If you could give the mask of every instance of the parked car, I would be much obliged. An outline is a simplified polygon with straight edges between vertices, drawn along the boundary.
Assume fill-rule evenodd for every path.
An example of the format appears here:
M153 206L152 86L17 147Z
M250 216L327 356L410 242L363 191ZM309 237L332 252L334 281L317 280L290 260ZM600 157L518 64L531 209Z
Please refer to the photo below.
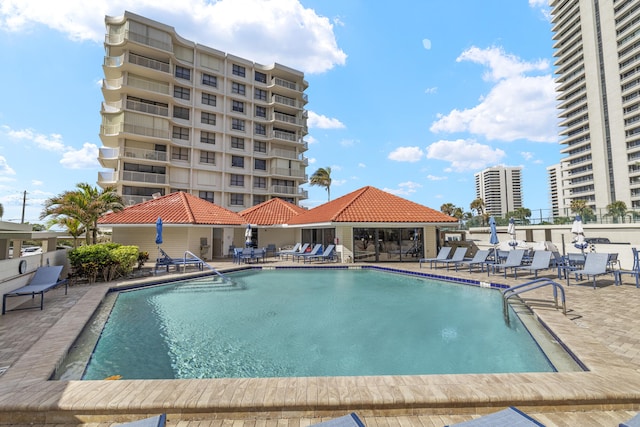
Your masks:
M594 238L585 238L585 241L590 244L611 244L610 239L606 238L596 237Z
M28 247L23 247L21 250L21 256L28 256L42 254L43 252L42 248L38 246L30 246Z

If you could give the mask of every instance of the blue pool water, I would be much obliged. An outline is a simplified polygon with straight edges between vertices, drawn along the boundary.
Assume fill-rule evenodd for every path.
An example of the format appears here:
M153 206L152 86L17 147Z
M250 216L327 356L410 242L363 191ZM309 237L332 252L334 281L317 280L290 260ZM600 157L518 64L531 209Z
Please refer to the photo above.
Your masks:
M538 372L554 371L553 367L515 315L507 326L502 315L502 298L498 291L370 270L273 270L271 271L233 273L234 287L217 289L209 278L124 292L119 295L84 374L83 379L100 379L119 374L126 379L185 378L400 375L465 373Z

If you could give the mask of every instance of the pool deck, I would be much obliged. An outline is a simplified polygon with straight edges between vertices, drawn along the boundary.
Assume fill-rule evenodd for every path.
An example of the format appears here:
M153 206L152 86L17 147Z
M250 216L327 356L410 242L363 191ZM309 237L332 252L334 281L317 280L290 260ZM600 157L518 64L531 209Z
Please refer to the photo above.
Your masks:
M527 296L535 313L589 370L584 372L405 376L277 378L273 379L118 380L114 381L48 381L51 374L102 300L110 286L130 284L134 281L71 286L66 296L63 288L46 293L44 310L11 311L0 318L0 373L0 408L0 424L19 426L107 426L164 412L169 426L193 427L216 426L243 427L302 427L353 411L357 412L368 427L438 426L467 420L511 406L516 406L548 426L616 426L640 411L640 292L626 275L622 286L613 286L613 276L601 276L595 291L587 281L566 288L567 315L542 301L551 297L551 288L538 289ZM448 271L444 268L432 269L414 262L378 264L383 267L512 285L532 279L527 275L516 280L498 275ZM269 259L262 267L301 265L292 262ZM217 260L210 263L220 270L238 267L230 262ZM144 281L183 276L173 272L139 280ZM540 273L555 280L555 270Z

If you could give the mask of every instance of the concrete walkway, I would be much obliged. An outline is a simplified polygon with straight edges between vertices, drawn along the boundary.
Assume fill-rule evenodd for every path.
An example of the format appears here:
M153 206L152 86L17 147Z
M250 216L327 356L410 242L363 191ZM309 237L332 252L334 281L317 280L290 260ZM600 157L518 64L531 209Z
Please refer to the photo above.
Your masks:
M355 410L368 426L438 426L463 421L513 405L518 407L548 426L613 426L632 417L640 408L640 317L638 311L640 292L626 275L622 286L614 287L612 275L599 278L595 291L588 283L566 287L568 311L566 316L545 302L552 292L548 287L527 295L535 313L588 368L588 372L509 374L252 379L82 381L48 381L55 367L66 353L111 286L127 286L133 281L72 286L65 297L63 289L51 291L45 296L45 309L10 312L0 318L0 373L0 420L0 424L15 425L105 426L162 412L168 413L168 426L302 427ZM507 284L521 283L531 278L514 280L484 273L457 273L440 269L419 268L417 263L393 263L380 266ZM269 259L263 266L296 265L290 262ZM213 265L220 269L237 267L229 262L214 261ZM179 273L169 273L159 277L177 278ZM555 272L549 271L546 277L555 278Z

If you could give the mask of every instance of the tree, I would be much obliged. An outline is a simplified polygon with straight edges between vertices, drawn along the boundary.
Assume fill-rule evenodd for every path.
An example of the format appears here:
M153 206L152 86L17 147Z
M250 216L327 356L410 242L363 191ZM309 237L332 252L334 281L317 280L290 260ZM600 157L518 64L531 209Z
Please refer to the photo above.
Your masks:
M51 228L55 225L59 225L65 228L66 232L73 237L73 247L76 248L78 247L78 240L79 236L85 232L85 228L83 224L77 219L66 216L58 216L47 221L47 228Z
M482 225L485 226L488 220L489 215L485 210L485 204L482 198L477 198L470 203L470 208L471 210L476 212L476 215L481 217L482 219Z
M618 218L621 218L621 222L624 223L625 221L625 216L627 213L627 207L625 202L621 201L615 201L606 206L607 211L607 215L612 217L614 220L614 222L618 222Z
M446 203L441 205L440 210L443 213L450 216L454 216L454 213L456 209L455 205L452 203Z
M531 210L527 208L523 207L519 207L521 208L517 208L513 213L513 216L521 221L522 224L529 224L530 222L529 218L531 217Z
M41 219L51 216L52 218L67 217L77 220L85 228L86 234L86 244L97 243L98 219L104 214L111 211L121 211L124 207L121 196L117 195L115 188L109 187L102 190L91 186L87 183L80 183L76 185L77 190L71 191L67 191L59 195L46 200L40 218Z
M0 202L0 219L1 221L4 214L4 208L2 204Z
M573 199L570 204L570 210L574 213L582 217L583 222L585 222L589 219L593 219L595 216L592 209L587 205L587 201L579 199Z
M316 170L313 174L310 179L310 185L324 187L327 192L328 196L328 201L330 201L330 188L332 180L331 179L331 169L329 166L324 168L320 168Z

